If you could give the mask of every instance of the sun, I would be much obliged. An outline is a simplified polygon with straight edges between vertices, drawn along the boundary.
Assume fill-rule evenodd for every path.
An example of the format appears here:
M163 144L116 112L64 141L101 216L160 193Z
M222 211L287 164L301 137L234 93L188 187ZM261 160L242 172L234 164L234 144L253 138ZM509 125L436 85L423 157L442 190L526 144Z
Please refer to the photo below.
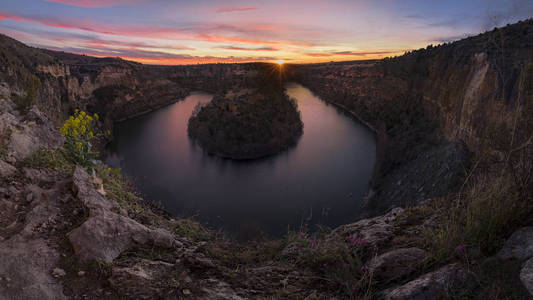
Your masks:
M283 60L277 60L277 64L280 65L284 64L285 61Z

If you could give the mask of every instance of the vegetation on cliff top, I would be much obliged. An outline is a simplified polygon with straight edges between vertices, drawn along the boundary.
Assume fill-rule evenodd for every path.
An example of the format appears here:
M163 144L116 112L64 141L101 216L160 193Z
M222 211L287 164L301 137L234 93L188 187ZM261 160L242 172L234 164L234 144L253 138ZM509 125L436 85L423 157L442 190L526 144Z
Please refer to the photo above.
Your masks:
M223 157L235 159L252 159L275 154L286 149L295 144L303 131L303 126L296 102L287 96L280 80L276 79L276 72L281 72L281 70L270 71L268 65L259 65L257 78L249 80L248 85L240 90L233 90L223 96L217 95L211 102L204 106L197 106L188 123L188 134L193 138L205 149L210 153Z

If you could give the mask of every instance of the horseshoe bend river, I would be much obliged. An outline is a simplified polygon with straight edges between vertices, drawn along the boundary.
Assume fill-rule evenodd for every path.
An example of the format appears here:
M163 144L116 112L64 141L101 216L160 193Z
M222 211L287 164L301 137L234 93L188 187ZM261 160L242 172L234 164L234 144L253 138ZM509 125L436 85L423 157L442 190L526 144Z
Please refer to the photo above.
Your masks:
M318 224L333 227L356 220L362 209L363 197L368 188L374 166L376 141L374 133L345 112L323 101L300 84L289 84L286 89L289 96L296 99L304 125L304 132L296 146L280 154L258 160L238 161L223 159L207 154L187 136L187 122L197 103L210 101L212 95L199 92L190 95L180 101L142 116L115 124L113 141L107 148L106 162L113 167L120 167L125 175L133 180L145 199L161 203L165 210L177 217L192 217L211 228L222 229L241 238L249 238L261 231L272 237L278 237L305 224L312 230Z

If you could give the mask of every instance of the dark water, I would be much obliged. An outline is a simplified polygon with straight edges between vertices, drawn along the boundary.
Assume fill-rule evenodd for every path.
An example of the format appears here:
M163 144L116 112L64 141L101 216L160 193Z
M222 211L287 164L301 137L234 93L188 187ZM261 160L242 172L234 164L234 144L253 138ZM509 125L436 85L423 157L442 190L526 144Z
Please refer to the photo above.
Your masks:
M289 225L292 230L304 223L326 225L332 227L353 221L361 210L362 198L368 187L375 159L375 135L365 127L334 107L326 104L301 85L292 84L287 86L288 95L297 99L304 125L304 133L295 147L281 154L260 160L240 162L222 159L206 154L201 148L190 141L187 135L187 123L195 104L211 100L210 94L195 93L181 101L142 117L116 124L113 143L108 150L107 163L114 167L121 167L126 175L133 179L146 199L161 202L166 210L177 216L188 217L192 216L211 227L221 228L245 238L255 234L258 228L271 236L279 236L285 234Z

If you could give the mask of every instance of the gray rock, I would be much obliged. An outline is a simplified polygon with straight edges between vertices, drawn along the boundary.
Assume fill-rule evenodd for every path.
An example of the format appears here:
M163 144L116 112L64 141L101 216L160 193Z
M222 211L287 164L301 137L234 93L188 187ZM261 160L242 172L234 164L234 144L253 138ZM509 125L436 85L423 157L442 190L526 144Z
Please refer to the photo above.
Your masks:
M31 168L23 167L22 170L25 176L26 177L32 181L32 183L54 183L56 179L52 176L51 176L44 171Z
M12 176L17 170L15 167L2 160L0 160L0 176L5 178L8 177Z
M533 257L533 227L523 227L512 234L510 238L506 242L503 248L498 254L499 257L503 259L509 259L514 258L523 261Z
M368 264L369 270L374 278L378 280L384 280L384 281L396 279L408 275L422 265L426 257L426 252L418 248L405 248L394 250L373 258Z
M0 114L0 132L10 132L7 136L7 156L6 160L10 162L15 162L24 158L34 153L42 147L55 148L62 146L64 142L64 137L54 128L54 124L45 116L34 107L28 115L33 120L24 120L23 117L15 116L13 111L8 111L10 105L5 102L0 102L0 110L7 110ZM35 126L38 122L39 126Z
M424 275L402 286L396 288L389 292L385 297L386 300L414 300L437 299L447 296L450 290L457 287L465 280L466 272L457 264L450 264L436 271Z
M34 229L51 220L56 219L60 211L52 190L46 197L42 197L39 201L34 201L30 210L24 219L25 220L21 230L9 238L0 242L0 277L10 278L9 285L0 286L0 299L26 299L30 300L35 299L66 299L63 293L63 288L51 274L51 270L57 266L60 256L56 249L49 245L49 241L46 240Z
M78 166L75 171L73 177L74 188L77 192L77 196L89 210L89 218L80 226L68 234L69 239L75 252L82 261L101 260L110 262L124 251L138 244L152 244L156 246L169 248L178 245L172 234L163 229L151 229L127 217L112 211L120 211L120 207L97 192L94 187L91 179L84 169Z
M135 299L174 299L177 297L171 297L177 295L179 286L175 279L175 272L174 265L166 262L141 259L141 260L127 267L113 267L112 274L108 281L112 288L123 295L135 295ZM169 286L162 287L160 282L167 282Z
M237 294L236 292L228 283L214 279L209 279L201 282L203 287L202 290L205 294L203 295L204 299L225 300L225 299L238 300L242 300L246 299Z
M392 238L393 234L393 227L391 223L403 210L402 208L394 208L387 214L373 218L364 219L354 223L340 226L333 231L328 238L342 237L344 239L350 236L354 235L365 240L366 243L370 246L377 247Z
M531 295L533 296L533 258L532 258L527 261L526 261L522 267L520 274L520 278L522 282Z

